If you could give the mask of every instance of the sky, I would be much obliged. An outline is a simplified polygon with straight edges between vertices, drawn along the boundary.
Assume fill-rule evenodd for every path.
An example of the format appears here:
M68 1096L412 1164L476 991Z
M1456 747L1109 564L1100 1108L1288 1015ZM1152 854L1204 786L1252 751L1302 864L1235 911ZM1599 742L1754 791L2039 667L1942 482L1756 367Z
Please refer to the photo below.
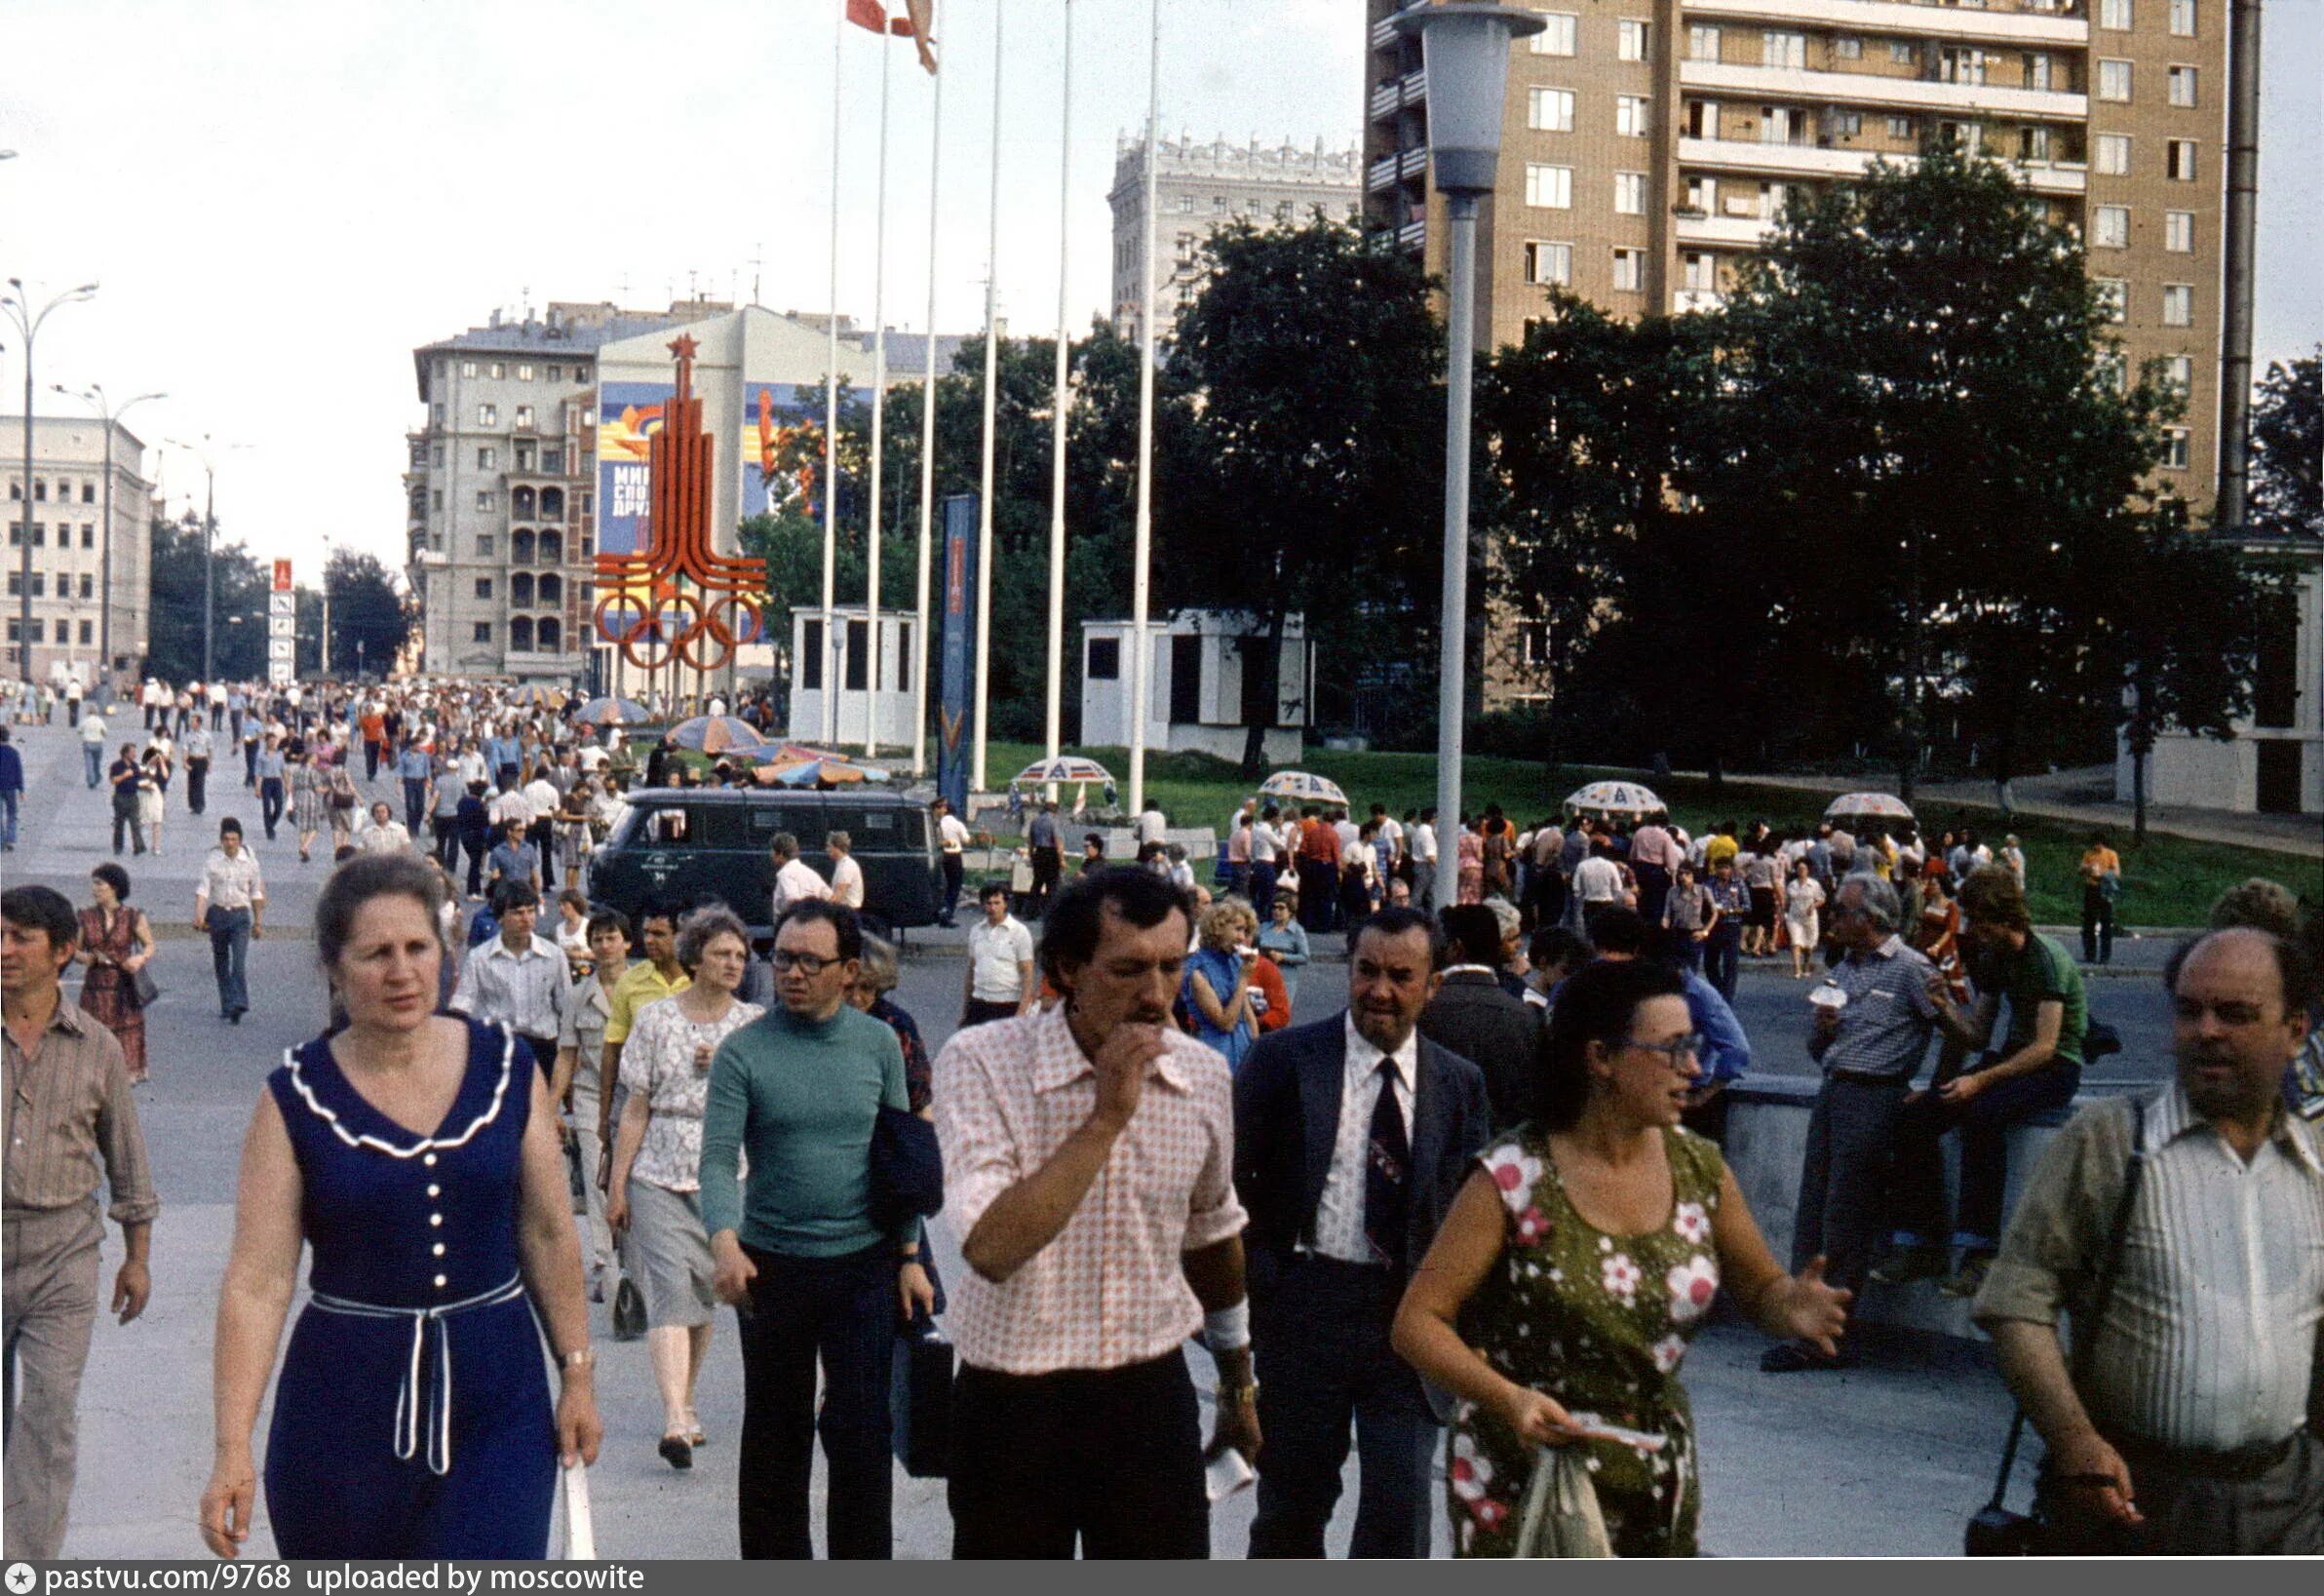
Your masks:
M842 0L4 0L0 14L1 270L45 295L95 279L97 298L58 309L40 334L36 379L43 413L77 403L48 390L100 382L114 399L162 390L130 423L146 442L213 440L221 534L316 574L326 538L403 562L405 432L420 423L411 348L557 298L656 308L692 291L788 309L821 309L830 294L834 36ZM936 327L949 332L981 327L988 222L996 9L1005 6L996 275L1001 316L1017 333L1052 331L1059 303L1064 0L940 0L944 141L935 226ZM1166 136L1346 148L1360 137L1364 82L1364 0L1161 0L1160 122ZM902 330L927 324L932 83L908 45L842 31L839 310ZM2311 241L2324 235L2324 130L2315 87L2324 58L2324 0L2272 0L2266 15L2257 362L2292 356L2324 338ZM1143 128L1147 97L1147 0L1074 0L1065 288L1076 331L1110 303L1110 189L1118 136ZM890 111L884 295L874 273L882 52ZM175 509L202 487L195 456L166 446L148 458ZM19 408L22 351L0 330L0 411Z

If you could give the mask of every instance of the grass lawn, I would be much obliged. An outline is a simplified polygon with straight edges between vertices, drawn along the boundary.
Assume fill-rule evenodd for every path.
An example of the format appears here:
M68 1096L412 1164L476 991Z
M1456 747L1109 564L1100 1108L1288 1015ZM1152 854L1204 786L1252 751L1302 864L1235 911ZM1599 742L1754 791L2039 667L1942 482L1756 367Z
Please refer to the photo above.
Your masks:
M2211 901L2227 887L2256 875L2282 881L2313 902L2324 899L2324 864L2291 855L2155 835L2135 850L2123 835L2114 839L2125 869L2118 917L2124 925L2182 926L2200 924ZM1814 824L1829 800L1824 795L1728 781L1716 793L1700 778L1675 778L1655 786L1679 823L1697 834L1716 820L1762 821L1786 831ZM1376 800L1397 814L1434 802L1436 762L1420 754L1337 752L1310 750L1299 767L1337 782L1361 812ZM1473 756L1464 761L1464 798L1473 811L1494 801L1522 827L1555 813L1566 793L1602 774L1637 774L1569 767L1551 772L1537 761ZM1148 755L1146 789L1176 826L1220 826L1250 790L1229 763L1200 755ZM2075 867L2087 837L2083 828L2021 815L2011 826L2027 854L2033 914L2039 923L2077 923L2081 898ZM1940 835L1948 823L1967 822L1990 843L1999 842L1997 812L1922 807L1923 825ZM1041 758L1036 745L994 742L988 747L988 773L998 780ZM1126 783L1127 754L1122 749L1069 749L1098 759Z

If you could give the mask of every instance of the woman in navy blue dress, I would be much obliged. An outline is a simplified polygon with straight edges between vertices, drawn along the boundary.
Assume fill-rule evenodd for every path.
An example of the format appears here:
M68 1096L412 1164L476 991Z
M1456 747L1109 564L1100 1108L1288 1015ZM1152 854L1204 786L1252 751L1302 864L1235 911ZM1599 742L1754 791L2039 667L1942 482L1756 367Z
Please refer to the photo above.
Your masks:
M500 1027L437 1014L441 879L414 855L383 854L351 861L331 877L315 914L320 957L348 1025L290 1052L260 1099L244 1148L235 1240L217 1313L217 1460L200 1510L205 1540L230 1558L250 1534L256 1481L250 1441L293 1291L301 1245L312 1245L311 1296L285 1352L267 1445L265 1495L278 1553L289 1558L540 1558L546 1554L558 1464L596 1460L600 1438L579 1254L556 1118L525 1045ZM541 1344L544 1324L562 1388L553 1408Z

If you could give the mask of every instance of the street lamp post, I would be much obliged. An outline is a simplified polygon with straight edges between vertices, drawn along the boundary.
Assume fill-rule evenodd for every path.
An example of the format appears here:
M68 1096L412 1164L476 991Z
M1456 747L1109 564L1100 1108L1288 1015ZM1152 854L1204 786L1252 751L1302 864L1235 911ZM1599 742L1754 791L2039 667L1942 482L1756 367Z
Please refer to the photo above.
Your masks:
M204 434L199 446L173 439L168 442L196 455L204 464L206 476L206 497L203 556L204 581L202 681L207 687L213 681L214 597L213 548L214 542L214 452L250 447L241 444L215 445L210 434Z
M161 392L138 395L115 409L111 408L101 384L92 383L88 390L76 396L97 408L105 433L105 463L103 492L103 533L100 543L100 578L99 671L105 683L108 707L116 687L111 641L113 553L111 542L113 528L113 435L115 424L138 404L168 397ZM54 392L66 393L62 385L55 385Z
M35 314L21 279L8 278L11 293L0 296L0 308L8 309L21 338L24 374L20 536L20 611L18 660L21 680L31 681L34 622L32 593L32 522L34 450L34 344L38 331L49 315L60 305L94 298L97 285L86 284L58 294Z
M1453 868L1460 804L1465 698L1471 409L1475 337L1475 258L1478 202L1492 191L1499 149L1511 42L1547 26L1539 15L1508 6L1449 0L1409 10L1394 19L1398 31L1421 39L1429 141L1435 186L1445 197L1449 228L1447 265L1449 292L1447 390L1448 411L1440 655L1440 710L1436 833L1440 840L1432 908L1440 910L1455 901L1458 872Z

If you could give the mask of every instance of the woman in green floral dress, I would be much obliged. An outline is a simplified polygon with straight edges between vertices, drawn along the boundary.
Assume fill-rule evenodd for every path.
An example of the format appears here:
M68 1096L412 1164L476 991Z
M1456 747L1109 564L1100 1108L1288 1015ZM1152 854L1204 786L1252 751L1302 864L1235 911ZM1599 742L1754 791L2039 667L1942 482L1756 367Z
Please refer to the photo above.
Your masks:
M1621 1556L1694 1555L1698 1505L1694 1423L1677 1371L1722 1282L1766 1332L1833 1350L1849 1294L1824 1284L1820 1258L1795 1277L1777 1267L1717 1147L1679 1126L1699 1045L1677 974L1658 964L1600 961L1566 982L1554 1013L1536 1116L1485 1150L1402 1301L1394 1344L1423 1377L1460 1397L1449 1471L1455 1547L1462 1556L1512 1556L1525 1496L1539 1446L1581 1445L1614 1551Z

